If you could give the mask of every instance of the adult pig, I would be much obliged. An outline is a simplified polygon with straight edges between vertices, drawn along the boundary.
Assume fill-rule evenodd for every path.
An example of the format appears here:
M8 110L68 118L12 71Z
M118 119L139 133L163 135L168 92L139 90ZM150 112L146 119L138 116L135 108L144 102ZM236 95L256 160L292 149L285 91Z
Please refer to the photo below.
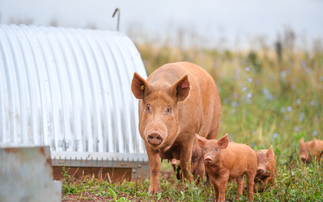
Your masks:
M300 143L300 157L302 161L306 163L310 163L312 159L313 156L317 156L316 157L318 161L320 158L320 154L322 153L323 149L323 141L321 140L317 140L315 137L312 141L304 142L304 138L301 138Z
M156 193L160 191L159 177L160 173L160 158L170 160L174 158L180 161L183 179L185 178L191 181L189 173L191 166L189 162L192 157L193 142L196 141L195 133L199 134L208 139L216 139L219 129L219 125L221 114L221 104L219 95L216 84L210 75L202 68L194 64L186 62L177 62L163 65L152 73L146 81L135 72L132 80L131 89L134 95L139 101L139 131L144 141L150 164L151 180L149 189L149 193Z
M259 150L256 152L257 158L257 173L255 179L255 189L259 191L263 191L267 186L272 186L274 183L277 170L276 162L274 152L271 146L268 150L264 149L265 150Z
M244 183L243 175L246 174L247 175L248 197L249 200L254 200L254 194L253 192L254 188L254 180L257 170L257 159L255 151L250 147L244 144L240 144L229 142L228 134L218 140L208 140L196 134L198 141L199 146L203 149L203 153L205 164L205 168L214 186L216 198L215 201L220 202L225 201L225 192L227 184L229 179L235 179L238 185L238 188L236 196L236 200L239 200L239 196L242 195Z

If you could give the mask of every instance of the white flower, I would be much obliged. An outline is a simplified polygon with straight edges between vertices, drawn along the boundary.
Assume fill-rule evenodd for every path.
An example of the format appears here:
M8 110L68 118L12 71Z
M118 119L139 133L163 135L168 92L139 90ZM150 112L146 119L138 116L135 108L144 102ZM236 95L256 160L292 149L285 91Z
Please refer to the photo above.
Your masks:
M248 71L251 69L248 67L246 67L245 70Z
M247 94L248 98L251 98L252 96L253 95L249 93Z
M286 77L286 72L285 71L281 71L280 74L280 75L282 78Z
M317 130L315 130L312 134L312 135L314 138L317 134Z
M248 81L251 82L252 82L252 78L249 78Z
M274 133L271 141L274 142L274 140L278 137L278 133Z
M300 128L299 126L295 127L294 131L295 130L297 133L300 129Z
M289 112L293 109L289 106L287 108L288 113Z
M300 100L299 97L296 101L297 104L300 104Z
M284 113L285 112L285 108L281 108L281 113Z
M278 137L278 133L274 133L273 136L274 140L275 139Z
M312 101L309 103L313 106L314 105L314 101Z
M289 121L289 117L287 116L285 116L285 120L288 121Z
M245 91L248 89L245 87L243 87L242 90Z
M303 119L304 115L303 111L300 115L299 119L300 123Z
M305 67L306 67L306 61L302 61L302 66Z

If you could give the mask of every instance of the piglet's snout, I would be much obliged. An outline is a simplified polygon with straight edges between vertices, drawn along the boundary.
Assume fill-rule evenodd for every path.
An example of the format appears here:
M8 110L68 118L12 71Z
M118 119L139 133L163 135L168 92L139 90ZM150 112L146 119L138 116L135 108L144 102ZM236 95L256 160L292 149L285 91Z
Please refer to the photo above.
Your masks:
M206 163L211 163L212 162L212 158L210 156L206 156L204 160Z
M163 141L163 139L159 133L155 132L151 133L148 135L148 143L154 146L156 146L160 145Z
M258 167L257 170L258 173L264 173L264 168L260 167Z
M305 155L301 155L301 159L302 161L306 161L306 159L307 159Z

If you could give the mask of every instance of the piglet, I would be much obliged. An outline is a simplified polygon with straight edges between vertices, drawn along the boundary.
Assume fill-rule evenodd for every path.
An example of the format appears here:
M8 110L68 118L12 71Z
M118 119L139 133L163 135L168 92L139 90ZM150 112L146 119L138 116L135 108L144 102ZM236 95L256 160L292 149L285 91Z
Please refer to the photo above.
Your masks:
M277 170L275 156L274 157L274 152L271 145L271 147L267 150L259 150L256 152L257 158L257 173L255 179L255 189L259 191L263 191L267 186L267 185L270 186L274 184Z
M314 138L312 141L304 142L304 138L303 137L300 141L300 157L302 161L306 163L310 163L312 159L312 156L316 155L318 161L320 158L320 154L322 153L323 149L323 142L322 140L318 140Z
M216 197L215 201L221 202L225 200L225 191L229 178L235 179L238 185L238 190L236 196L236 200L239 200L239 195L242 195L243 190L244 180L243 175L246 174L247 176L248 194L248 200L253 200L254 179L257 171L257 159L255 151L250 147L244 144L240 144L229 142L228 134L218 140L208 140L196 134L198 140L198 144L203 150L203 156L204 160L205 168L214 186L215 190Z

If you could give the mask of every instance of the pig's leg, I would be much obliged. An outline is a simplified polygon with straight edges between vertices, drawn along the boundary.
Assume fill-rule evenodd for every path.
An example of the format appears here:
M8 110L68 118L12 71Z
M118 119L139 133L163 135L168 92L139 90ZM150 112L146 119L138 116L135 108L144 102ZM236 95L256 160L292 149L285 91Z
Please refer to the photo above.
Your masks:
M219 196L218 186L214 183L213 182L215 193L215 202L218 200Z
M188 142L187 144L183 144L183 146L181 146L180 159L181 171L182 169L183 183L187 178L191 183L191 163L190 161L192 157L192 142Z
M200 177L199 178L196 183L196 184L200 184L199 183L201 180L203 183L205 173L204 160L203 158L200 158L198 162L196 163L198 163L198 167L195 174L196 177Z
M218 202L224 202L225 200L225 192L226 188L229 178L229 174L221 176L218 188L219 193Z
M242 195L243 191L244 182L243 175L242 175L238 177L237 176L236 181L238 185L238 187L236 196L236 200L239 200L240 195Z
M160 169L160 159L159 152L146 145L146 150L148 155L150 167L150 182L149 193L154 194L160 192L160 185L159 181Z
M254 180L256 173L257 172L251 172L247 173L247 178L248 194L248 199L249 201L253 201L254 197L254 191L253 193L254 185Z

